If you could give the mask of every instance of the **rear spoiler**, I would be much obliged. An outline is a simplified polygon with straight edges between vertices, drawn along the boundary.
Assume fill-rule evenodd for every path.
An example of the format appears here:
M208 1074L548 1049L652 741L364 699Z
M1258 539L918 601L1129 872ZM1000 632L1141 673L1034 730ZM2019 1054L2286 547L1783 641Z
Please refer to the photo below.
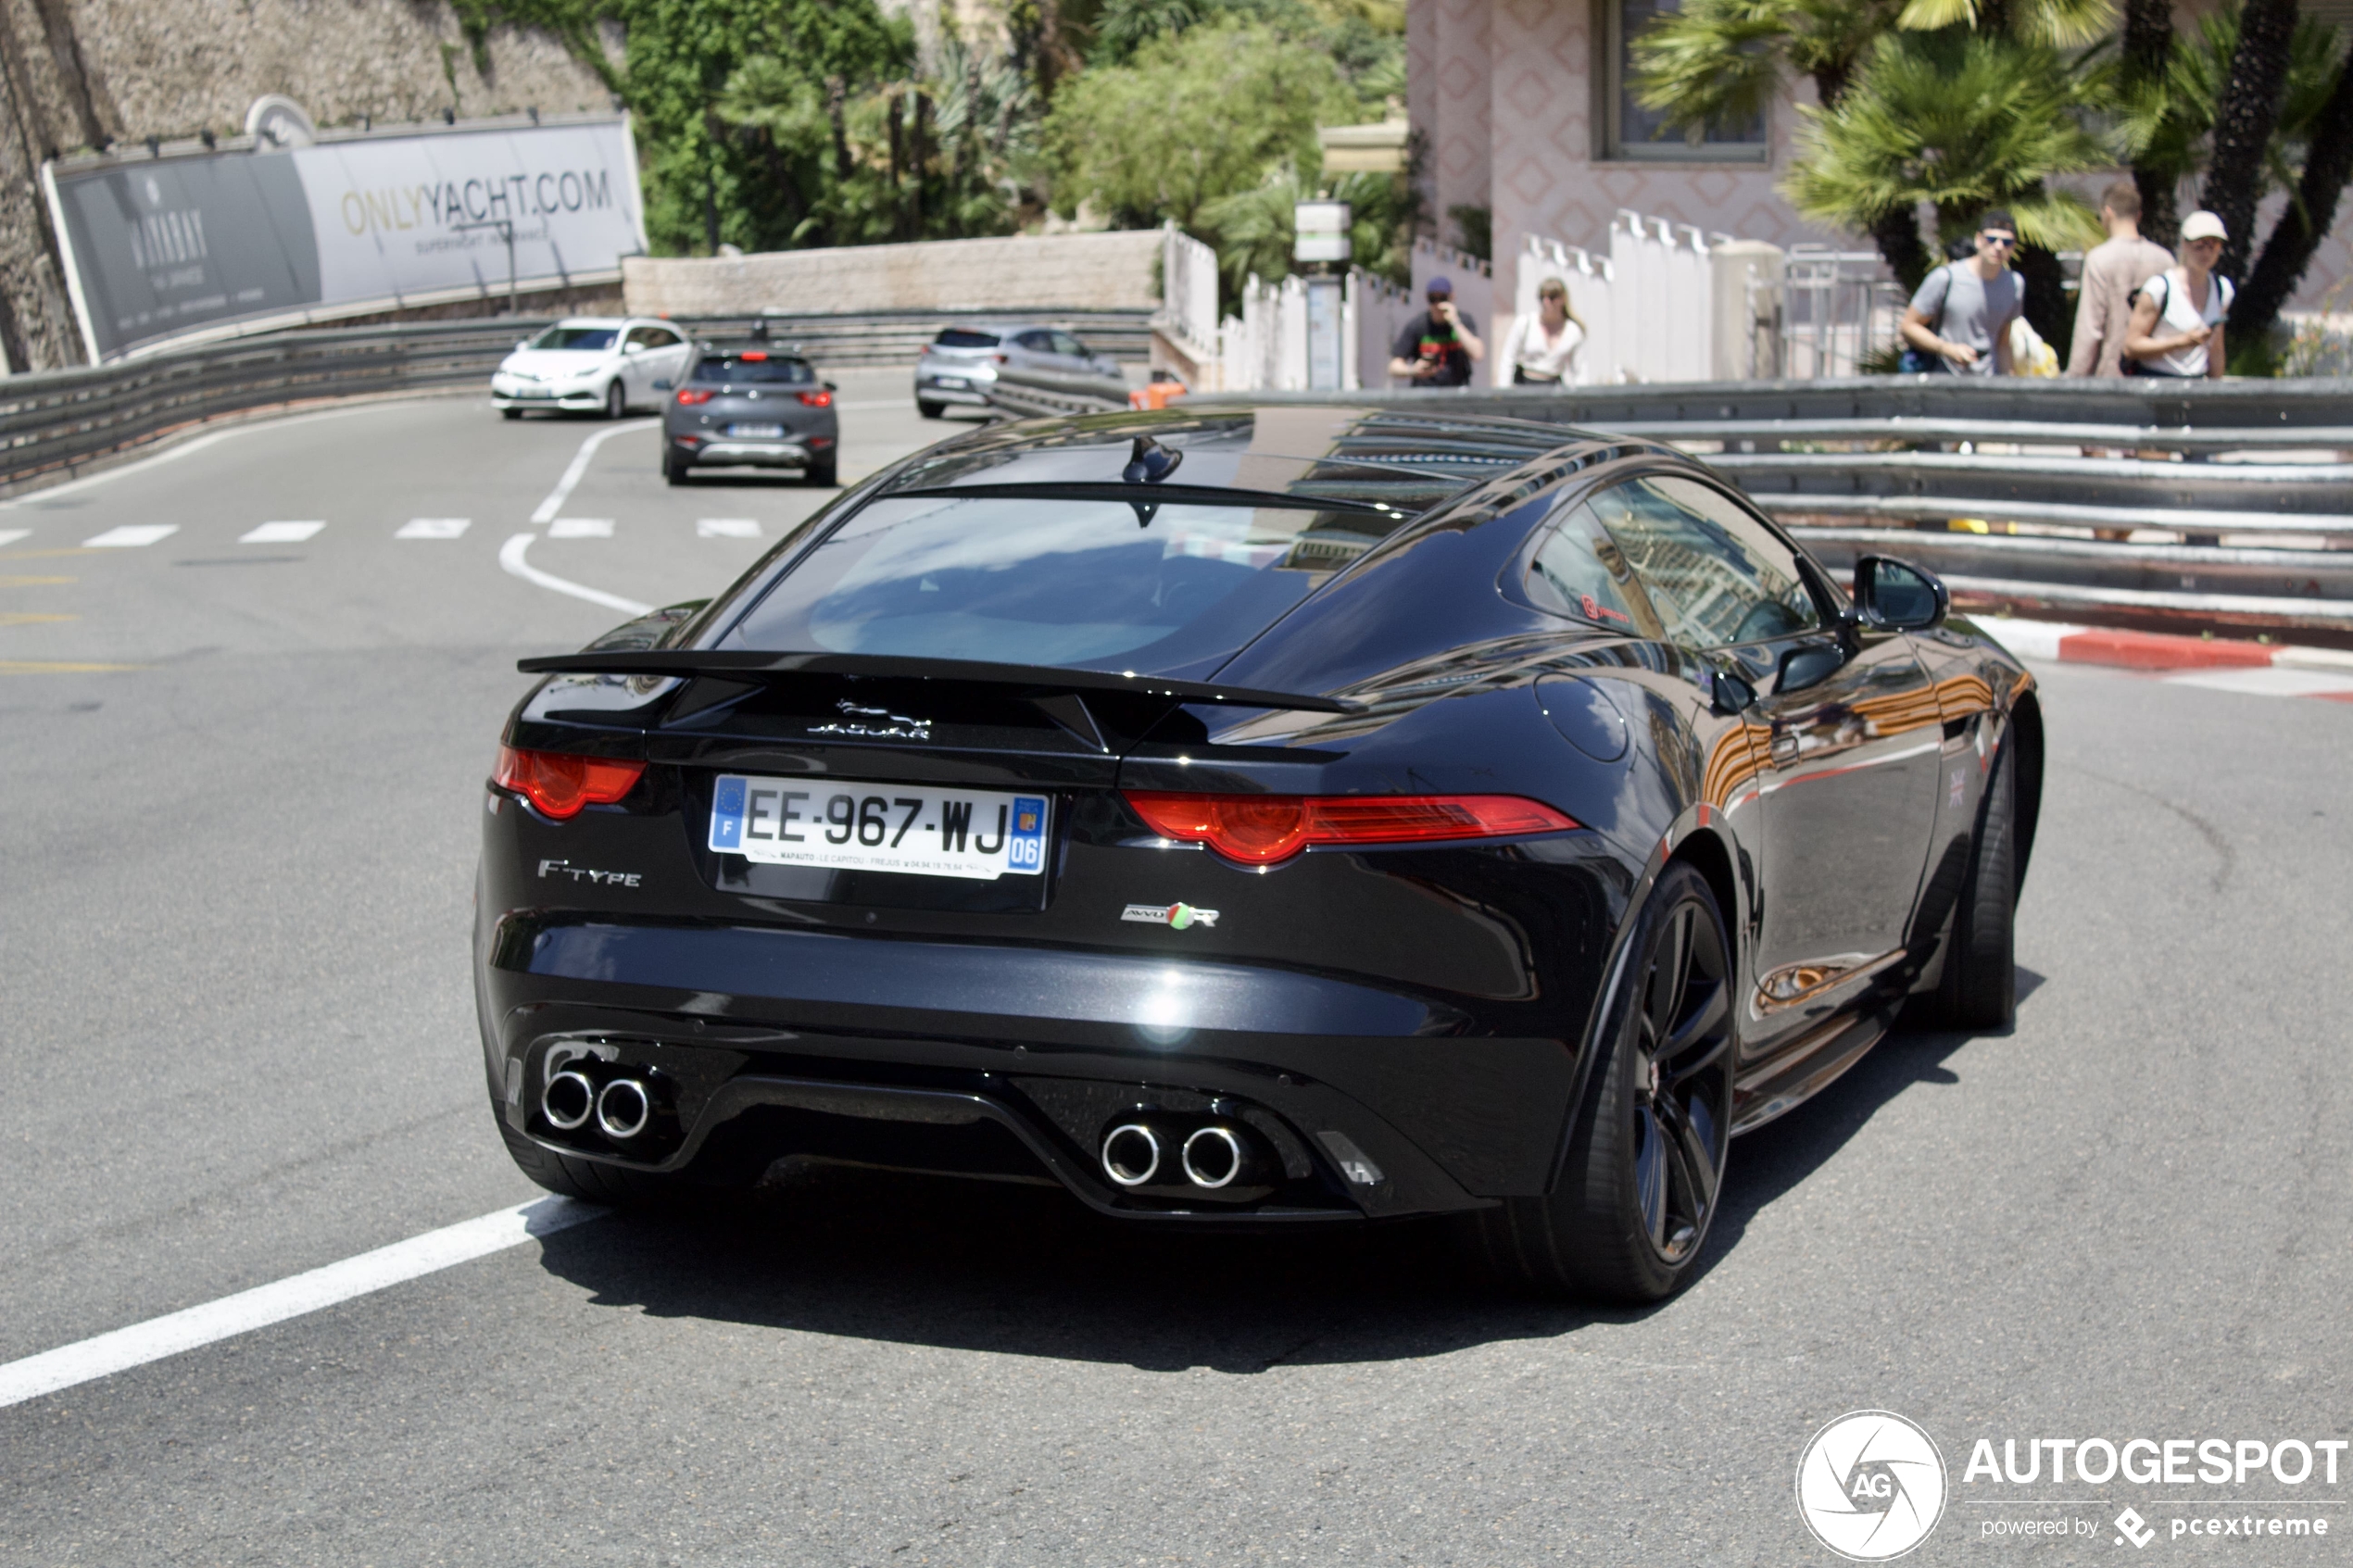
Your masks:
M618 649L522 659L516 668L527 674L574 674L763 680L796 675L964 682L1018 688L1026 696L1116 692L1189 702L1310 712L1351 713L1364 705L1347 700L1137 673L901 656L749 650Z

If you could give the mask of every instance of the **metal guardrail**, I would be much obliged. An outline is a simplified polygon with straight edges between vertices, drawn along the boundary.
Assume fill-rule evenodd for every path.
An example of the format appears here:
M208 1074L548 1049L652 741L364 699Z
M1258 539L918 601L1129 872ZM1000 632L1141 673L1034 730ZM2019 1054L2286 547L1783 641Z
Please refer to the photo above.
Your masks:
M70 476L191 426L253 410L325 400L480 385L517 342L556 318L497 317L359 328L307 329L204 345L98 367L0 377L0 493L10 493ZM798 345L825 367L912 363L922 345L945 324L1019 320L1060 325L1116 358L1143 358L1149 342L1149 311L1129 309L1005 312L962 310L682 319L676 323L696 335L732 335L762 322L774 339Z
M1244 401L1462 411L1673 441L1734 479L1837 566L1867 548L1906 555L1939 571L1966 598L2158 622L2299 627L2353 634L2353 380L2183 383L1933 377L1577 387L1572 389L1205 394L1191 404ZM1014 386L1006 401L1022 412L1070 411L1036 406L1036 392Z

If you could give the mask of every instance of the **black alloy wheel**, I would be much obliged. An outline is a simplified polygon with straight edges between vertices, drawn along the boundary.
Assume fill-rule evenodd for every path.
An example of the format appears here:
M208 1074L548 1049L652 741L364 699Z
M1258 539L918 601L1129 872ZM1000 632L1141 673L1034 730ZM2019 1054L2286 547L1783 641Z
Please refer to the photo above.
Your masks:
M1541 1289L1599 1302L1640 1306L1669 1297L1691 1276L1718 1207L1730 1137L1734 1030L1732 946L1707 880L1688 863L1665 871L1650 898L1607 1020L1606 1059L1597 1060L1555 1189L1548 1198L1510 1199L1477 1216L1482 1249L1491 1264Z
M609 385L605 395L604 415L608 420L616 420L623 419L628 411L625 389L617 376Z
M2017 832L2015 746L2007 743L1998 750L1981 813L1968 879L1955 910L1938 1010L1944 1022L1955 1028L1996 1031L2012 1027L2016 1014L2014 919L2017 882L2016 853Z

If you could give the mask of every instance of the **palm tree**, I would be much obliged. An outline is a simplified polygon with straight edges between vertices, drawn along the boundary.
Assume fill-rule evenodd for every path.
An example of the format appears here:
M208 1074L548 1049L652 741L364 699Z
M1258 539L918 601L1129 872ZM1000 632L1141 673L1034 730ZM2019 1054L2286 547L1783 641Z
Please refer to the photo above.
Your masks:
M2098 37L2114 22L2113 0L1689 0L1680 13L1661 17L1634 45L1641 103L1667 112L1667 126L1697 140L1709 123L1752 119L1779 94L1792 73L1811 79L1821 110L1837 110L1879 40L1900 30L1934 31L1963 24L1988 35L2013 35L2031 44L2080 45ZM1895 276L1908 288L1918 285L1935 259L1921 240L1915 208L1892 205L1874 208L1869 221L1853 226L1869 233Z
M1830 109L1806 108L1798 158L1780 188L1802 214L1834 227L1879 232L1893 214L1906 227L1923 202L1933 209L1941 241L1965 237L1987 207L2005 207L2015 216L2022 244L2018 264L2026 279L2026 313L2045 338L2060 339L2066 306L2056 251L2098 237L2097 220L2080 198L2047 189L2049 178L2110 167L2111 154L2082 124L2079 63L2051 44L1953 29L1935 33L1894 31L1879 39L1843 97Z
M2212 152L2203 193L2204 205L2222 219L2228 236L2217 270L2232 278L2243 278L2252 248L2252 226L2261 189L2260 175L2279 114L2297 19L2296 0L2247 0L2240 19L2239 39L2229 78L2215 116Z

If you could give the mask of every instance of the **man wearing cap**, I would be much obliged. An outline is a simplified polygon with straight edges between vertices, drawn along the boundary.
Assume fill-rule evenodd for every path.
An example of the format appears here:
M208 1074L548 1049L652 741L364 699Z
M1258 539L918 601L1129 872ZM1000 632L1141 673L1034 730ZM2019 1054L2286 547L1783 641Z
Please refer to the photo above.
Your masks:
M1906 307L1898 330L1912 351L1905 356L1906 370L1992 376L2009 373L2009 328L2022 311L2023 281L2008 265L2017 245L2016 227L2009 212L1997 209L1983 214L1975 235L1973 257L1938 267L1927 276Z
M1453 306L1452 281L1442 276L1430 279L1426 289L1428 311L1409 322L1395 342L1389 369L1391 377L1407 378L1416 386L1456 387L1468 385L1472 378L1472 366L1484 358L1484 344L1476 334L1476 321Z

